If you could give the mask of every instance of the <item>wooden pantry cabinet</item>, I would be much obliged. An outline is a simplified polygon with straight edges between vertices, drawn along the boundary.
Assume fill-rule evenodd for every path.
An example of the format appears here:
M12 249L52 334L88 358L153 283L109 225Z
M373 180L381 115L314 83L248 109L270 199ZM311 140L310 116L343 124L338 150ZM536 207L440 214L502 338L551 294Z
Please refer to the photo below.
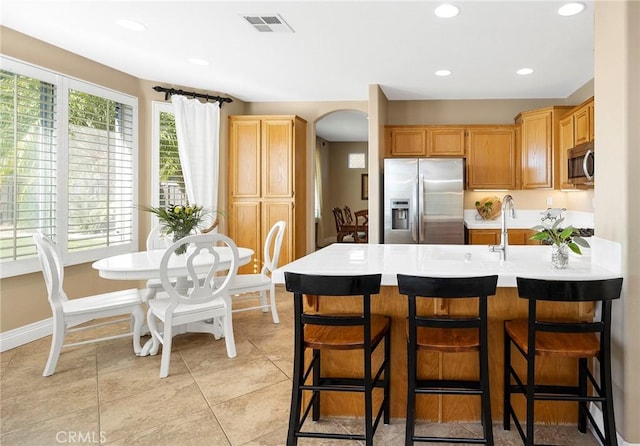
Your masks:
M423 126L385 126L385 157L416 157L465 156L465 128L460 126Z
M555 188L559 190L561 181L560 177L559 146L559 121L573 108L569 106L554 106L520 113L515 119L516 124L520 126L521 178L521 189Z
M503 126L476 126L467 128L467 189L518 189L518 157L516 141L516 127L509 125Z
M240 268L238 273L258 273L264 264L263 253L266 236L273 224L281 219L287 223L278 264L286 264L306 254L306 137L307 121L297 116L234 115L229 117L229 165L228 188L229 198L228 233L237 245L253 249L255 254L253 262Z

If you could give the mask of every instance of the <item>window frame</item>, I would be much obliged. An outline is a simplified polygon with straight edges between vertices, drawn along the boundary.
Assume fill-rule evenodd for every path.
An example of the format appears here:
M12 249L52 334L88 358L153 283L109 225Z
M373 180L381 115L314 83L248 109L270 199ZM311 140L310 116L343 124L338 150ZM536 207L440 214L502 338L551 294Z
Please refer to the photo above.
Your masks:
M137 179L139 150L139 110L137 97L28 63L0 54L1 69L56 85L55 86L56 112L55 158L56 162L56 199L57 203L55 215L56 235L55 241L63 266L83 264L114 255L138 251L138 210L136 204L138 200L139 183ZM132 110L131 120L132 143L131 169L133 173L131 199L133 206L131 216L131 226L132 230L130 242L118 245L95 248L68 253L68 169L69 93L70 89L90 94L131 106ZM32 256L0 262L0 278L7 278L41 271L40 264L36 254Z

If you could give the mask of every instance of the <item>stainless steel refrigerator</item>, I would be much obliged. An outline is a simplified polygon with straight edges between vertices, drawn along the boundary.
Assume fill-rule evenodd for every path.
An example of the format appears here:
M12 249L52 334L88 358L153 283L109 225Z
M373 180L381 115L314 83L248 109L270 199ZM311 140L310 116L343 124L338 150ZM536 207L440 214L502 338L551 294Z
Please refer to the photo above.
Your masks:
M404 159L384 159L384 243L405 244L464 244L463 198L464 194L464 160L460 158L426 158Z

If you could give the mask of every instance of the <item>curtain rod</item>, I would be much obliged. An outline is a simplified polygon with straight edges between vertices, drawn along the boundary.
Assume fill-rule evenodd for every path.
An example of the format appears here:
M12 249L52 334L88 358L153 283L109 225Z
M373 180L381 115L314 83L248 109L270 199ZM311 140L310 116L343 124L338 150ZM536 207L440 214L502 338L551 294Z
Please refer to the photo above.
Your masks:
M168 100L170 96L175 94L187 96L190 96L194 98L200 98L219 102L221 108L224 103L230 103L234 101L231 98L198 93L197 92L193 92L178 90L171 88L166 88L158 86L154 86L153 89L158 92L165 92L165 100Z

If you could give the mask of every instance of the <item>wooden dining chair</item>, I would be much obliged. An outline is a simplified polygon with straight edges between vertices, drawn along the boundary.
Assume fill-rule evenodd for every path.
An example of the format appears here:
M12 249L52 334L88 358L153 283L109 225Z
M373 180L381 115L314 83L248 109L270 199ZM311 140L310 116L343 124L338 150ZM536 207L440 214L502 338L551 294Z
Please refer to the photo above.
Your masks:
M134 354L141 354L140 336L144 320L141 296L138 289L130 289L71 299L68 298L63 289L64 271L60 257L52 240L41 232L33 235L48 294L48 299L51 307L53 318L53 331L49 356L42 376L49 376L54 373L62 348L115 339L125 337L132 337ZM98 326L120 323L124 321L132 322L132 328L130 332L64 344L64 340L67 333L94 329ZM76 328L70 328L96 319L114 316L127 316L121 319L102 321Z
M364 210L359 210L354 213L355 234L357 235L356 239L356 243L368 243L368 209L362 209Z
M352 212L349 206L344 206L344 215L345 223L348 225L353 225L355 224L354 220L355 220Z
M332 210L334 217L336 229L336 240L339 244L346 241L351 242L355 240L353 237L353 232L355 227L352 224L351 226L347 225L342 209L338 207L334 207Z

